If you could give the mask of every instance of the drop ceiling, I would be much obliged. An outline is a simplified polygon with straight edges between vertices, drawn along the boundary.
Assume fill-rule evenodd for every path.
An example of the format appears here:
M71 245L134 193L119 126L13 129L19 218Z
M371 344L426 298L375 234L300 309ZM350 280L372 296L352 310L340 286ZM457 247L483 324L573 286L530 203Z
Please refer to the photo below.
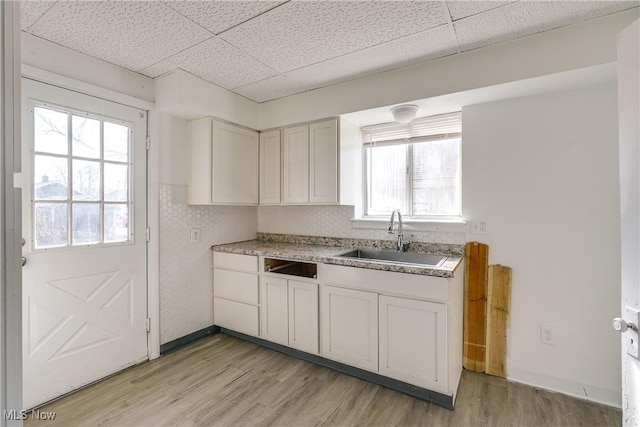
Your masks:
M326 1L319 0L265 1L194 1L176 0L154 1L59 1L21 0L21 29L28 33L152 78L180 69L257 102L264 102L372 74L468 51L600 17L639 6L640 1Z

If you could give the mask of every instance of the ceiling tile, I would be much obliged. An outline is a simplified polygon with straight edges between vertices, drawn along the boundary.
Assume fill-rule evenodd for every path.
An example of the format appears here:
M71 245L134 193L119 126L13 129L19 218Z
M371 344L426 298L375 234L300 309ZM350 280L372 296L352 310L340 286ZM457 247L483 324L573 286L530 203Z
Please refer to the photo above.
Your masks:
M257 102L263 102L291 95L302 91L304 90L294 82L281 75L278 75L273 77L234 89L236 93Z
M453 22L460 47L463 51L511 40L521 37L588 20L601 16L638 6L638 2L634 1L531 1L512 3L512 4Z
M474 15L512 3L511 1L484 1L481 0L477 1L446 1L451 15L451 19L455 21L459 19Z
M183 51L169 58L142 70L141 73L153 78L170 71L180 68L188 72L225 88L230 89L258 81L273 76L277 73L219 38L214 37Z
M20 15L21 29L25 31L32 25L55 4L56 0L22 0L20 3Z
M269 10L284 2L280 1L245 1L241 0L225 1L207 1L163 0L167 5L176 11L192 20L215 34L217 34Z
M78 51L133 70L138 71L197 43L211 37L211 34L196 24L159 2L120 1L116 2L88 1L74 1L72 2L57 2L29 31L35 35Z
M444 5L440 2L408 1L291 1L231 29L221 34L222 38L269 66L281 72L288 71L379 44L442 25L448 22Z
M456 42L448 25L439 27L379 45L305 67L286 73L285 76L309 89L317 88L379 72L413 64L427 60L452 54L456 52Z

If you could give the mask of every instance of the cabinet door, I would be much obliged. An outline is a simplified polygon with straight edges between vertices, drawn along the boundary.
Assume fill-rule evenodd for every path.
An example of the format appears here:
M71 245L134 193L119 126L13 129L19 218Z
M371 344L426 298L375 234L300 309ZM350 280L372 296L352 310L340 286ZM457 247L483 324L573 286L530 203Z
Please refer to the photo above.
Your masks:
M337 128L337 121L333 119L324 122L314 123L309 125L309 203L338 203L338 151Z
M318 285L315 283L302 282L289 280L288 298L289 316L289 346L299 350L311 353L318 354Z
M379 328L380 338L380 359L379 374L442 393L448 393L447 374L447 341L446 330L447 306L443 304L385 296L379 296L380 318Z
M288 294L287 280L283 279L263 276L261 282L261 315L262 319L261 326L261 338L284 345L288 345Z
M329 286L321 286L321 319L322 331L321 352L322 356L357 367L372 371L378 371L378 294Z
M283 133L284 157L283 169L284 181L284 204L293 204L308 203L309 199L309 127L306 125L296 127L285 128Z
M221 327L254 336L259 336L259 310L257 306L242 303L221 298L214 297L214 324Z
M281 146L280 129L260 134L260 159L259 166L260 170L259 191L260 195L259 200L260 204L281 204Z
M213 122L212 177L212 203L229 204L258 204L258 163L259 141L257 132L224 123Z

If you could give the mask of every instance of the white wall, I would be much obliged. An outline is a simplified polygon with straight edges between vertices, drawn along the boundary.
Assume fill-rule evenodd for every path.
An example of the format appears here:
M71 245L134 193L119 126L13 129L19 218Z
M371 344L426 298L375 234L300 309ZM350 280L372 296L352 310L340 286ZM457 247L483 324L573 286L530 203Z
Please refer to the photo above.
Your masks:
M487 219L490 234L471 236L490 245L490 263L499 263L513 268L511 323L508 339L508 375L511 379L620 407L620 356L619 337L610 326L611 319L619 312L620 294L619 204L616 87L612 85L601 86L463 108L463 217ZM540 343L540 325L553 325L555 345L545 345Z
M205 206L187 206L187 172L188 164L187 121L161 113L159 117L160 139L160 169L159 202L160 244L160 340L163 344L212 325L213 321L211 244L253 239L257 231L257 207ZM201 243L190 243L190 228L201 228Z

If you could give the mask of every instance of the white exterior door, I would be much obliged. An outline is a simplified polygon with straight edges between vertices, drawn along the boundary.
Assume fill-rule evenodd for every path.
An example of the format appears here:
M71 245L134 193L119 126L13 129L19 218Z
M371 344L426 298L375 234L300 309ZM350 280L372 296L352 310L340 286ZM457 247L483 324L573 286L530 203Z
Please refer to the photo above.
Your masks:
M29 80L23 78L23 228L25 265L23 271L23 378L24 408L31 408L148 358L146 322L147 314L146 257L146 112Z
M622 258L621 317L627 321L634 323L636 327L635 331L631 328L622 334L622 397L623 425L628 426L640 424L640 360L628 353L633 351L633 340L637 355L639 316L631 314L633 310L640 310L640 99L640 87L638 77L640 73L640 42L640 21L636 21L621 33L618 42L619 145L620 165L621 215L621 252Z

